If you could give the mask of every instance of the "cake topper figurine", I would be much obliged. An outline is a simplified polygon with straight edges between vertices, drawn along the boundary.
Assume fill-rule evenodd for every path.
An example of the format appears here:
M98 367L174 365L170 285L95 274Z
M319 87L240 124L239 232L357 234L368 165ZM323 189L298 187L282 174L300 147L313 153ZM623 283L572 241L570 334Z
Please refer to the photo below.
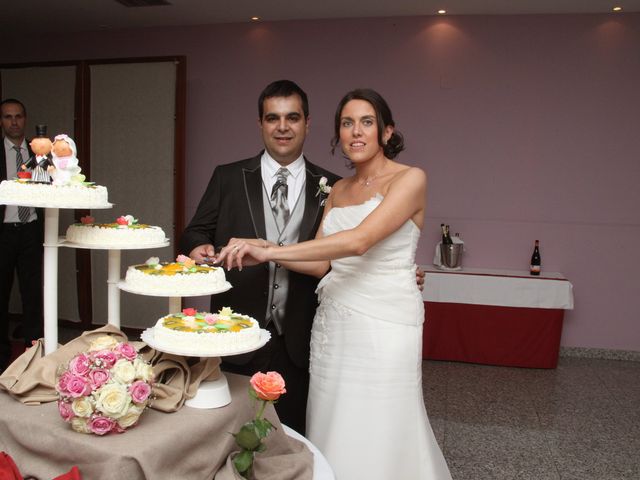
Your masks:
M47 125L36 125L36 137L31 140L30 146L35 155L36 156L30 158L23 166L32 170L32 181L46 183L50 183L50 179L47 170L51 163L49 156L52 148L52 142L47 136Z
M78 164L76 144L70 137L65 134L60 134L55 137L52 146L52 157L53 167L49 167L49 173L53 179L53 185L67 185L73 183L83 183L86 177L80 173L81 169Z

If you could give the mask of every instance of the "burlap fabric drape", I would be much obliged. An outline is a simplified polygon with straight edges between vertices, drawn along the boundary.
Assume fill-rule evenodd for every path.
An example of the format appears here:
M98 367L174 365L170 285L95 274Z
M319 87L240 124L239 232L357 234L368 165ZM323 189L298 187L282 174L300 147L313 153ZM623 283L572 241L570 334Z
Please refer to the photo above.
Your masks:
M111 335L119 341L127 341L126 334L110 324L100 328L82 333L82 335L61 346L49 355L44 356L44 343L42 338L11 364L0 376L0 389L6 390L13 398L27 405L34 405L54 401L58 398L55 390L56 372L61 365L66 365L72 357L81 352L86 351L92 340L103 335ZM186 400L193 398L202 380L214 380L221 375L219 367L220 358L197 359L168 354L154 350L142 342L131 342L136 346L143 358L151 363L156 377L156 382L153 388L153 400L150 407L165 412L173 412L181 408Z

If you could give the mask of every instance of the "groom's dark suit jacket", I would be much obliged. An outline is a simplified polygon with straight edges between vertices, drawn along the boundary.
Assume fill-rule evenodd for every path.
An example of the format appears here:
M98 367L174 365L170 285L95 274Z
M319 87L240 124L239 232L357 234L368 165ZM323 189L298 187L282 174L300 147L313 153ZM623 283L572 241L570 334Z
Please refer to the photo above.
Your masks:
M187 255L198 245L211 244L216 247L216 252L232 238L266 238L263 199L263 186L260 164L261 153L255 157L216 167L203 197L192 220L183 233L180 244L181 252ZM287 352L292 361L300 368L307 368L309 363L310 333L317 302L315 291L318 280L308 276L290 272L289 288L284 321L284 335ZM233 287L228 292L211 296L212 313L226 305L239 312L252 316L260 322L263 328L268 298L268 265L249 266L240 272L236 269L226 272L227 278ZM323 215L322 195L317 195L319 182L322 177L327 177L330 186L340 178L336 175L305 160L306 181L305 190L300 194L307 196L299 238L299 242L314 238ZM248 361L249 355L243 359L238 362Z

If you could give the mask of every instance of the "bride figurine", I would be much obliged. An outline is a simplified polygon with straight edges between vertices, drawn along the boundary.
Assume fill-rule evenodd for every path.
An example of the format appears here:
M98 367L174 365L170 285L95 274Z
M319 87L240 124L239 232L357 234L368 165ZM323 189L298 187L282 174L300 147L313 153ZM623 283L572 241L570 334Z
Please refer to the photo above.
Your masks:
M77 153L75 142L65 134L55 136L51 151L53 167L49 169L49 173L53 180L53 185L67 185L71 183L82 183L84 180L84 176L80 174L81 169L78 164Z
M415 255L425 215L427 178L423 170L396 162L394 158L404 149L403 137L396 131L391 112L385 100L374 90L360 89L348 93L339 103L335 117L334 150L338 145L355 167L355 175L336 182L328 196L323 221L315 240L285 246L271 245L249 239L232 239L217 258L229 267L273 261L288 269L323 278L318 286L319 302L311 335L310 380L307 414L307 436L324 454L339 479L387 480L392 479L430 480L452 480L448 467L432 431L424 405L421 376L424 309L422 297L415 280Z

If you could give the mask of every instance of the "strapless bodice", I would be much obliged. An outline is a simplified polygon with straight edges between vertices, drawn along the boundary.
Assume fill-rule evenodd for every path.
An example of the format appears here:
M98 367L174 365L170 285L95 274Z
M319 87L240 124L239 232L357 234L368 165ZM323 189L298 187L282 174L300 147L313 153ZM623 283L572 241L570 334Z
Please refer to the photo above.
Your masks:
M398 323L416 324L424 315L416 315L416 308L420 312L423 308L422 299L416 284L415 271L415 257L420 231L413 221L408 220L400 228L371 248L364 255L341 258L331 262L331 270L322 280L318 288L320 299L327 295L353 309ZM323 222L323 232L325 236L356 227L383 201L382 195L378 194L362 204L344 207L333 207L328 213Z

